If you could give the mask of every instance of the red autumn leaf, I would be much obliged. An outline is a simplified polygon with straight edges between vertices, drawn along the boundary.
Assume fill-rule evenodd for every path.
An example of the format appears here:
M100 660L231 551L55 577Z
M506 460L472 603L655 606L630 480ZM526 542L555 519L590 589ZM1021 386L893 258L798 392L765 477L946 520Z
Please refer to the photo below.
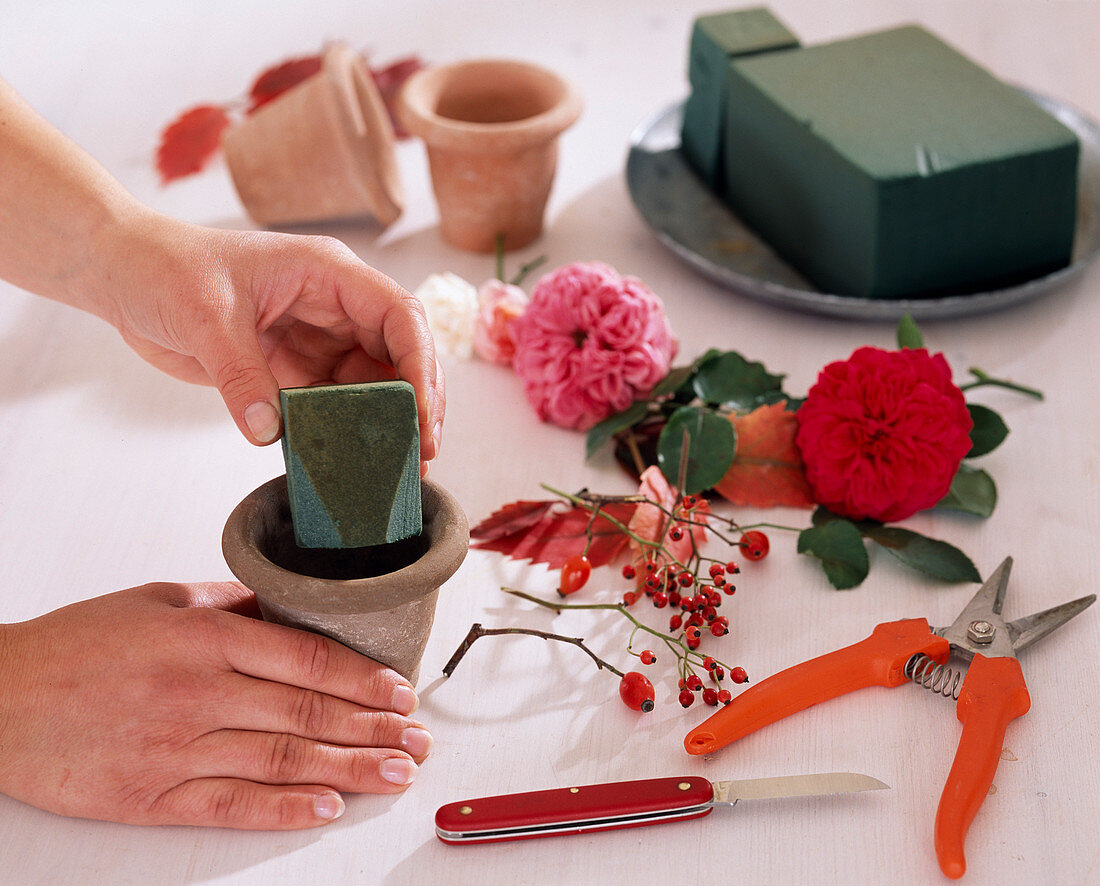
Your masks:
M541 520L544 516L557 502L556 500L522 500L507 504L470 529L471 538L483 542L491 541L508 536L527 529Z
M724 477L713 488L735 505L762 508L782 506L812 508L814 503L806 477L800 453L795 442L798 425L795 414L785 409L784 402L759 407L746 415L731 416L737 435L737 447L734 461Z
M630 540L636 564L652 558L659 566L668 561L669 556L683 564L688 563L695 551L701 548L706 538L705 521L709 512L709 504L704 500L699 501L692 513L689 523L681 524L681 528L686 530L678 541L667 534L672 525L666 512L673 509L678 499L678 493L670 484L659 467L654 465L647 468L641 475L639 493L651 501L638 505L629 525L629 529L640 538L653 543L660 542L668 553L654 553L654 547ZM638 586L643 586L645 578L643 571L638 573Z
M256 110L319 71L321 67L322 55L313 55L288 60L267 69L256 78L248 93L249 101L247 113L251 114Z
M423 61L418 56L410 56L398 60L382 68L372 68L371 73L384 101L394 126L396 137L405 139L409 135L399 124L395 110L397 98L401 88L409 77L424 67Z
M231 121L224 108L216 105L200 105L183 113L163 130L157 151L156 164L163 184L199 171L205 167L220 145L222 134Z
M628 524L636 506L629 502L611 502L601 507L601 514L593 519L589 509L578 506L568 507L563 510L552 507L556 502L518 502L505 506L470 531L475 540L471 548L495 551L517 559L528 559L533 563L544 563L551 569L561 568L567 558L584 551L590 532L592 537L587 554L592 566L606 565L618 557L627 545L628 537L619 526L602 516L603 512L624 526ZM535 505L547 505L541 509Z

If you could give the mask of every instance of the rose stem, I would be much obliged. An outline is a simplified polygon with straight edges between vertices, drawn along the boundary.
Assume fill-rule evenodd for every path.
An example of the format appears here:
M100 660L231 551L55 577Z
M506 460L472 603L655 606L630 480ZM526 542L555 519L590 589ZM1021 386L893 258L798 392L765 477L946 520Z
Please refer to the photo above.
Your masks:
M974 381L960 386L960 390L964 391L983 386L996 386L1005 388L1042 401L1045 397L1041 391L1014 383L1009 381L993 377L977 367L970 367L969 372L976 377Z

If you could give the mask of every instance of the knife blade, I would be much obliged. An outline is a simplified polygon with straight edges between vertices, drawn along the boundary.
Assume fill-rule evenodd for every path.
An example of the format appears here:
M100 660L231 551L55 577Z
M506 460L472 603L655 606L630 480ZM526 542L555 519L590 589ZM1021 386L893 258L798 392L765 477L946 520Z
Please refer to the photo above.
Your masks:
M438 808L435 818L437 838L448 844L485 843L633 827L701 817L710 813L716 805L734 805L743 800L812 796L885 789L889 786L872 777L856 773L838 772L713 782L698 776L670 777L587 785L493 796L454 802Z

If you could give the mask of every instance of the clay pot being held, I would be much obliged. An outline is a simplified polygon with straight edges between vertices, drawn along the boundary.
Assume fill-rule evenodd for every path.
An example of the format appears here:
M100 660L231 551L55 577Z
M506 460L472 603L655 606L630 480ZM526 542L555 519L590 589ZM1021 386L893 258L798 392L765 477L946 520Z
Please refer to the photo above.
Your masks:
M506 60L474 60L421 70L408 80L400 96L397 115L407 131L425 140L443 239L463 249L491 253L502 236L504 249L517 249L536 239L542 231L545 208L556 169L559 135L577 120L583 106L581 95L571 84L552 72L528 63Z
M265 105L226 132L222 146L233 181L247 212L256 223L269 226L370 215L385 227L400 217L403 205L403 194L396 163L392 122L364 58L345 46L337 45L326 50L320 71Z
M223 530L222 551L233 574L256 595L265 620L324 634L398 671L415 685L423 652L431 630L439 589L462 564L469 546L468 521L454 497L430 480L421 481L423 529L420 535L403 541L366 548L342 549L303 549L295 543L285 475L272 480L252 492L234 509Z

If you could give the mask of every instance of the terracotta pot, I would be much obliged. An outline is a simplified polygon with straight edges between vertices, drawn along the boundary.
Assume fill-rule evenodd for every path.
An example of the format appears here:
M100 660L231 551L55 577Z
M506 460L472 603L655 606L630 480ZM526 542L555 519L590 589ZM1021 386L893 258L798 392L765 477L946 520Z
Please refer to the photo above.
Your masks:
M504 249L520 248L537 238L542 231L545 208L556 169L559 135L577 120L583 105L580 94L572 85L552 72L528 63L505 60L475 60L421 70L410 78L399 97L398 116L404 128L425 141L433 186L441 217L441 235L451 244L472 251L493 252L498 236L503 236Z
M321 221L354 216L370 215L386 227L402 213L403 197L395 156L393 124L364 59L341 44L325 51L321 70L229 129L223 139L224 154L235 186L248 214L259 224L268 225Z
M415 685L422 655L432 626L439 588L459 568L469 548L468 522L456 500L440 486L428 480L422 481L423 532L418 537L374 547L341 550L300 548L295 544L285 474L257 488L234 509L223 530L222 543L224 557L234 575L255 594L266 620L324 634L398 671Z

